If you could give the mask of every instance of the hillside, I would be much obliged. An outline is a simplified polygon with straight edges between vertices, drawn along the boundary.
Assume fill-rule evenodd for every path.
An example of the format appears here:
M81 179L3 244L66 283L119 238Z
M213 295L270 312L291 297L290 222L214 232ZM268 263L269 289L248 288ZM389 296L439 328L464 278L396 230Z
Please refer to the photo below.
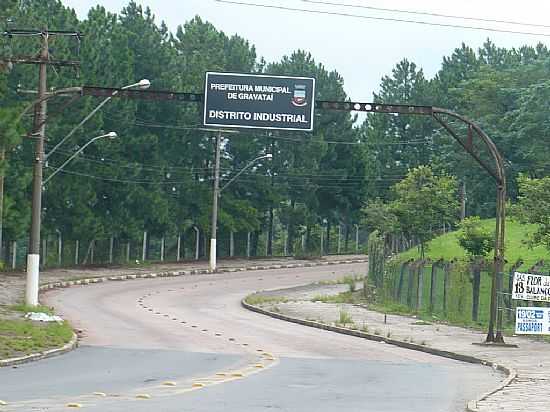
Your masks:
M538 246L531 249L527 243L527 239L534 229L534 225L524 225L512 220L507 220L506 225L505 257L508 265L515 263L519 258L525 262L521 269L526 269L542 258L550 268L550 252L543 247ZM427 248L426 257L435 260L442 258L449 260L455 258L462 258L466 257L464 250L460 246L457 239L457 230L440 236L429 242ZM420 255L416 247L399 255L399 260L413 258L418 258ZM495 223L494 219L482 220L482 225L489 229L494 230Z

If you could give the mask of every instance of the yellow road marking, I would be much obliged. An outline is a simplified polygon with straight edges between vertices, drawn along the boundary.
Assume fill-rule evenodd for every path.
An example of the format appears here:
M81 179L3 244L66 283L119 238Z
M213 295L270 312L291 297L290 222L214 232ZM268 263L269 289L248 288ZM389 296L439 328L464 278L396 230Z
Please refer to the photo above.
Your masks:
M136 398L141 399L149 399L152 397L148 394L138 394L137 393Z
M102 392L94 392L93 395L104 397L108 396L105 394L107 393Z
M81 408L82 406L81 404L77 403L68 403L66 406L69 408Z
M162 383L164 384L162 385L167 386L176 386L176 382L172 381L166 381Z

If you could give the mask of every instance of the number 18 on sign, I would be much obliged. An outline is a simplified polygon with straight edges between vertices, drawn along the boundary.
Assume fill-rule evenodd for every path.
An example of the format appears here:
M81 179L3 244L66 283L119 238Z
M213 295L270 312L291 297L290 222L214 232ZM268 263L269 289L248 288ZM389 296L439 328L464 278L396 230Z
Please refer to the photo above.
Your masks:
M546 276L517 272L514 274L512 298L517 300L545 302L550 302L550 276ZM550 308L540 307L516 307L516 334L550 334Z

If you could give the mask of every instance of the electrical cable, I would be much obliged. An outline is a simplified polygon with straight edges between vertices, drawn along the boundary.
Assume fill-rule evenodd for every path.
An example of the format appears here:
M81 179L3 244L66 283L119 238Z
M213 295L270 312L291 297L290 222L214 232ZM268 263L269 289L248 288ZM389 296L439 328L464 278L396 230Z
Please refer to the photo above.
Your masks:
M417 20L413 20L397 18L368 16L357 14L341 12L317 10L318 9L307 9L295 7L281 6L249 2L230 0L214 0L220 3L253 7L273 9L313 14L330 15L363 19L394 22L420 24L420 25L440 27L464 29L502 33L525 35L534 36L550 37L550 33L546 34L546 33L522 31L500 29L477 26L460 25L456 24L439 23Z
M400 13L416 15L422 15L432 17L450 18L455 19L474 21L494 23L506 24L531 27L550 28L550 25L526 22L522 22L509 20L502 20L486 18L479 18L466 16L450 15L440 13L421 11L409 10L386 8L363 5L358 5L346 3L333 2L313 0L300 0L307 3L334 6L378 11Z

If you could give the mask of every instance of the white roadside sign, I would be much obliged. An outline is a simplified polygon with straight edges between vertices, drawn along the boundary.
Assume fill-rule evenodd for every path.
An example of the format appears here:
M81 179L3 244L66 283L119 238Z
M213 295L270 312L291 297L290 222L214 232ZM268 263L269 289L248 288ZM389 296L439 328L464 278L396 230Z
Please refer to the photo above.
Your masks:
M550 302L550 276L546 276L515 272L513 282L512 298L518 300L536 301L545 302Z
M516 323L515 334L527 334L550 335L550 308L534 307L516 307Z

